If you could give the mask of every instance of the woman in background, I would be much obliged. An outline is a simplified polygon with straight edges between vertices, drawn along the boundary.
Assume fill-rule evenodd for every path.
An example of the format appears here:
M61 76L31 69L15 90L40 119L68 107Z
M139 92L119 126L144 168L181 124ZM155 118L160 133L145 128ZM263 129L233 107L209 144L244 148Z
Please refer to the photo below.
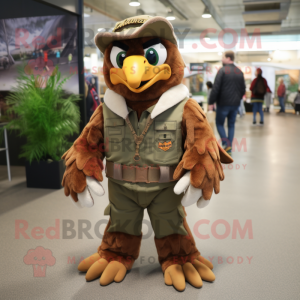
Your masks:
M279 87L278 85L277 93L279 100L281 109L280 109L279 113L285 113L285 103L284 103L286 91L286 87L285 87L283 79L281 79L280 82Z
M258 68L255 73L256 77L252 82L250 87L251 93L252 91L251 98L251 102L253 106L253 125L257 124L256 123L256 115L258 111L260 115L260 125L264 125L264 114L262 108L263 103L265 94L269 91L270 93L270 89L268 86L266 79L262 77L262 69Z

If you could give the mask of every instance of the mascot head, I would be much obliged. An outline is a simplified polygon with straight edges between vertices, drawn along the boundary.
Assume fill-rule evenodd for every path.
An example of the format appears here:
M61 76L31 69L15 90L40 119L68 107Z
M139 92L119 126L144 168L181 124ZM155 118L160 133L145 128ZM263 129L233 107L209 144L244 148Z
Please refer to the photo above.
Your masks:
M157 99L166 91L172 87L181 83L183 76L185 66L177 47L177 43L173 28L170 22L162 17L154 17L143 15L126 19L117 23L113 32L98 33L95 37L95 42L97 46L104 55L104 76L106 84L108 88L123 96L125 99L133 101L145 101Z

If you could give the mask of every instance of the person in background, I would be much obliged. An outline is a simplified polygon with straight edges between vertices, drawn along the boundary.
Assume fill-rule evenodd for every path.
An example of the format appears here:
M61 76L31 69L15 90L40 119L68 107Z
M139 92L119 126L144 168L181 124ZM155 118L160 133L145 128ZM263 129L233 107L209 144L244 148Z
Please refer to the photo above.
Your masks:
M272 92L268 87L268 89L265 95L264 101L266 106L265 111L265 112L269 113L271 111L269 110L270 108L272 97Z
M285 87L283 79L282 80L281 78L280 83L277 90L277 96L278 96L281 109L280 109L279 113L285 113L285 103L284 103L285 101L286 87Z
M299 115L300 109L300 89L299 87L298 92L294 100L294 104L295 114Z
M71 52L68 56L68 63L70 64L72 61L72 54Z
M198 91L201 92L203 87L203 76L199 74L197 76L196 74L198 85Z
M256 115L258 111L260 115L260 125L264 125L264 115L262 107L263 105L265 95L270 89L268 86L266 79L262 77L262 70L258 67L255 73L256 78L252 81L250 88L251 93L252 91L251 97L251 101L253 108L253 123L255 126L256 122Z
M209 99L209 104L211 105L215 103L217 104L216 115L216 124L218 132L221 138L223 147L228 154L231 155L231 149L234 136L234 133L236 117L240 104L241 99L245 93L246 89L243 72L239 68L234 65L234 60L235 56L233 51L226 51L223 55L222 60L223 66L217 73ZM228 137L226 134L224 125L226 117L228 121Z
M207 89L207 103L209 103L209 100L212 88L213 88L213 85L211 81L207 81L206 83ZM209 111L215 111L215 104L211 105L209 105L208 110Z

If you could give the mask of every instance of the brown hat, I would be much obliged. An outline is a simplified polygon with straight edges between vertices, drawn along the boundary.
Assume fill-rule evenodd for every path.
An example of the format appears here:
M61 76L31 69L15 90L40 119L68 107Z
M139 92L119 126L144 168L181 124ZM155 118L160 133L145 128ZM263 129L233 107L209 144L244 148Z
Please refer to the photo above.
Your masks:
M144 37L153 36L164 38L177 45L177 41L172 24L166 19L158 16L154 17L147 15L141 15L128 18L117 23L116 24L112 32L99 32L95 37L95 43L101 52L103 53L108 45L112 42L118 40L124 40Z

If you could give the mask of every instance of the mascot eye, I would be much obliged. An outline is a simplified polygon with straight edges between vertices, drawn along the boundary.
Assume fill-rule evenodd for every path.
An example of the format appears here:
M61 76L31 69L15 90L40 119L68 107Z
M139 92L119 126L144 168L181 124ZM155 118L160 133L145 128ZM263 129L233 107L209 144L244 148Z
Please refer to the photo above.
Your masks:
M123 66L124 59L126 58L126 51L116 46L113 46L110 54L110 58L112 65L116 68L122 68Z
M159 65L163 64L166 60L167 56L167 51L165 47L160 43L145 49L144 50L145 56L148 61L151 65Z

